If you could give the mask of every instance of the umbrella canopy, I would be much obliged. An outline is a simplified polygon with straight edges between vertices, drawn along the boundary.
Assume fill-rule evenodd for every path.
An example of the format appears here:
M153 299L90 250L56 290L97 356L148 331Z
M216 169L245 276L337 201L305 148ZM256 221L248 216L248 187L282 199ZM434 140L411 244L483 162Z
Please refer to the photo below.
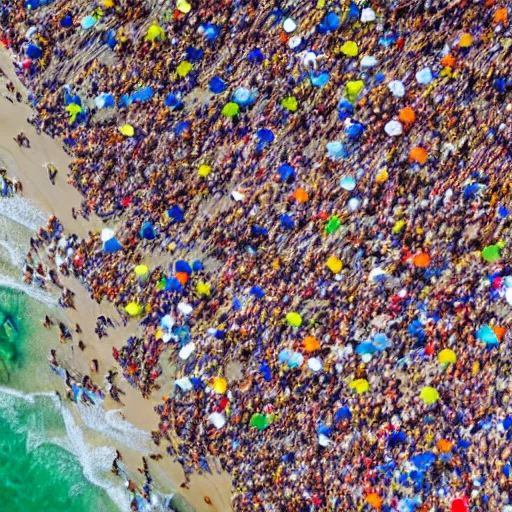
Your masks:
M490 245L486 247L482 250L482 257L485 261L490 262L494 262L500 259L500 249L499 245L495 244L496 245Z
M96 23L96 19L92 16L85 16L81 21L81 25L83 29L89 29L93 27Z
M135 267L134 271L136 275L137 276L144 277L148 275L149 273L149 269L146 265L142 264L140 264Z
M346 176L342 178L341 179L339 183L341 188L345 190L350 191L354 190L356 186L356 181L353 177Z
M341 226L341 221L338 216L334 215L328 220L328 221L325 227L325 231L327 234L331 234L338 230Z
M268 425L267 419L265 415L258 413L254 413L250 420L250 426L255 428L261 431L265 429Z
M227 388L227 382L224 378L216 377L215 379L214 377L213 390L218 394L223 394L226 392Z
M404 123L409 124L413 123L415 121L416 117L415 111L409 106L402 108L399 114L399 120Z
M403 132L403 127L401 123L396 120L392 120L387 123L386 124L384 128L385 132L390 136L398 136L402 134Z
M343 264L341 260L335 256L330 256L332 257L329 257L326 263L326 265L332 272L336 274L340 272L341 272L342 268L343 268Z
M368 391L370 387L368 381L365 379L356 379L349 383L349 388L356 391L359 394L361 394Z
M414 265L420 268L425 268L429 266L430 262L430 257L427 253L423 252L420 252L414 256L412 262L413 260Z
M284 98L281 102L281 105L287 110L293 112L297 111L298 107L298 103L296 98L293 96L292 96Z
M130 124L125 124L120 127L119 130L121 134L127 137L131 137L134 135L135 131L133 127L134 126L128 125Z
M340 50L345 55L349 57L355 57L358 55L359 51L357 43L353 41L346 41L342 46Z
M299 202L303 203L308 201L309 199L309 195L307 191L301 188L297 188L293 194L293 198Z
M219 94L223 92L227 89L227 85L226 84L220 77L216 76L210 80L209 85L209 89L212 93L217 94Z
M222 111L222 115L229 118L234 117L239 114L240 110L240 108L238 104L234 102L229 102L223 107Z
M182 61L178 66L176 70L177 75L182 78L184 78L192 71L193 67L193 66L190 62L186 61Z
M420 164L425 164L427 160L428 156L427 151L422 147L418 146L411 149L409 157L411 162L416 162Z
M452 364L456 362L457 358L456 354L453 350L449 349L444 349L439 353L438 358L439 362L443 364Z
M320 342L315 338L311 336L308 336L304 338L303 343L304 349L308 352L313 352L319 349L320 347Z
M133 316L137 316L141 314L143 310L143 307L139 304L135 302L130 302L125 306L125 310L128 315Z
M302 318L300 314L296 312L291 312L286 315L286 319L288 324L293 327L300 327L302 323Z
M148 29L147 33L146 34L145 39L149 41L164 40L165 38L165 30L160 26L156 24L152 24Z
M438 391L434 388L429 386L427 386L421 389L420 398L428 405L429 405L433 404L439 400L439 395Z
M397 80L392 80L388 85L389 90L390 90L395 97L403 97L405 94L405 87L403 83L401 81Z
M482 325L476 333L476 337L483 342L488 345L499 345L499 340L495 332L492 328L487 325Z
M107 253L112 253L118 251L122 249L122 246L119 241L115 238L111 238L109 239L103 243L103 251Z
M209 420L217 429L221 429L226 423L226 419L224 415L220 413L216 412L214 413L213 413L209 416Z

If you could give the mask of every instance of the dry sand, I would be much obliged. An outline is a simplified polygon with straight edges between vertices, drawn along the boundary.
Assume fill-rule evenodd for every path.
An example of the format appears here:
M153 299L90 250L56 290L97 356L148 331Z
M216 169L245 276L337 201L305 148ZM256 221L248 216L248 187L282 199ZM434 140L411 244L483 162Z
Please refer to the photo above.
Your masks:
M67 233L75 233L83 238L89 231L101 229L102 221L94 216L88 222L80 217L76 220L71 216L71 207L78 209L83 196L67 182L67 168L71 160L62 148L62 142L45 135L38 135L35 130L27 121L33 111L26 103L18 103L12 95L8 95L2 80L0 84L0 147L2 158L8 166L8 175L22 181L24 197L35 203L43 211L56 215L63 224ZM71 343L59 345L57 331L55 334L57 357L66 367L72 368L83 374L89 374L90 361L96 358L99 362L99 373L91 378L102 387L107 369L117 369L121 375L120 369L112 356L112 347L120 348L128 337L136 333L138 329L136 321L132 321L123 328L117 313L111 304L105 302L99 305L91 299L83 286L75 278L61 279L65 285L76 294L77 310L66 309L64 313L71 327L78 323L83 331L80 336L76 335ZM160 462L149 461L150 470L157 483L167 490L175 489L199 512L227 512L231 510L231 480L228 474L192 475L189 489L178 488L185 479L181 466L164 453L164 449L155 446L152 452L162 454L164 458ZM162 386L162 391L154 393L151 399L145 400L138 391L119 378L117 382L126 394L121 397L124 405L120 410L126 419L139 428L149 432L157 428L158 418L153 406L161 402L163 392L171 388L171 382L159 382ZM27 94L14 72L11 59L5 50L0 48L0 67L26 99ZM101 314L109 316L118 326L114 331L110 330L109 337L99 340L94 331L96 318ZM136 468L141 466L140 454L122 451L124 462L133 470L133 476L137 475ZM59 171L55 185L50 184L44 164L48 162L53 163ZM19 148L13 138L23 131L30 141L31 148ZM105 404L107 409L118 409L120 405L107 397ZM86 348L82 353L77 346L79 338L84 341ZM212 505L207 505L204 500L205 495L211 499ZM6 99L7 94L13 101Z

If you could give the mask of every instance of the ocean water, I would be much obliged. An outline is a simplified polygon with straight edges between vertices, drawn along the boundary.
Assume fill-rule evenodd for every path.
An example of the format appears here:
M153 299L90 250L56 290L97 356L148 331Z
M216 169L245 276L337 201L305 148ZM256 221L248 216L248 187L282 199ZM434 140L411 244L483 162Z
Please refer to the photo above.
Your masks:
M50 370L47 362L48 350L58 342L54 335L43 328L41 321L45 314L59 315L56 298L46 291L24 284L22 269L30 235L39 225L46 223L46 215L20 198L8 199L0 198L0 511L5 512L113 512L129 510L129 498L121 480L111 474L110 469L115 453L115 446L120 446L125 439L135 444L134 449L143 452L146 440L141 432L133 432L112 414L108 419L102 409L84 411L84 420L80 408L61 402L54 392L60 381Z

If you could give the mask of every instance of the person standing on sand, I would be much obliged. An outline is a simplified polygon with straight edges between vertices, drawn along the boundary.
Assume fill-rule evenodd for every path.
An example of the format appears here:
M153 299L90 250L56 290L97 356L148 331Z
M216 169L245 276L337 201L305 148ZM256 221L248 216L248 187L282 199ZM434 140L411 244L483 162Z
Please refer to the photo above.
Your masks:
M58 171L53 164L47 164L47 169L48 177L53 186L54 184L55 186L55 179L58 173Z

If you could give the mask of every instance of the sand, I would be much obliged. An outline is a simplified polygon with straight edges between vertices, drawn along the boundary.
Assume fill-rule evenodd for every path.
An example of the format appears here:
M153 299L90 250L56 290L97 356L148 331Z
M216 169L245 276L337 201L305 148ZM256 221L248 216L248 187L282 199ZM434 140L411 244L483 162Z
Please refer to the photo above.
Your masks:
M80 217L75 220L70 213L73 206L78 209L83 196L67 182L68 166L71 160L62 147L62 142L45 135L38 135L36 131L27 121L32 112L28 104L19 102L5 90L5 79L0 81L0 150L2 158L8 168L8 176L21 180L23 187L23 196L34 203L42 210L59 218L67 233L75 233L84 238L90 230L99 230L104 225L100 219L93 216L87 221ZM96 383L103 387L105 373L110 369L117 369L120 376L121 372L112 355L112 347L120 348L129 336L137 333L138 328L136 320L123 327L118 315L111 304L104 302L100 305L93 301L81 283L72 278L62 278L63 284L75 293L76 310L67 309L62 311L72 329L77 322L83 331L80 336L75 335L73 341L64 345L59 344L57 331L55 338L58 359L64 366L88 375L92 358L99 361L99 373L91 376ZM164 453L164 449L154 446L152 453L162 453L163 459L158 462L148 460L151 473L158 485L167 490L178 490L197 512L226 512L231 510L231 480L228 474L192 475L189 489L178 488L185 479L181 466ZM120 409L125 418L135 426L148 432L157 429L158 417L153 407L161 402L163 393L171 389L172 382L158 382L162 387L161 392L154 392L150 400L146 400L121 377L115 382L127 394L122 397L124 407L107 397L105 404L106 409ZM0 67L26 99L27 92L15 75L11 59L5 50L0 48ZM108 337L99 340L94 331L96 318L101 314L109 316L116 324L115 332L110 329ZM128 452L122 451L124 463L137 475L136 468L141 466L140 454ZM55 185L51 184L44 166L47 162L54 164L59 171ZM25 133L31 144L31 148L19 148L13 138L21 132ZM77 347L80 338L87 348L82 352ZM209 497L213 504L207 505L204 500L205 495ZM216 467L212 460L211 468Z

